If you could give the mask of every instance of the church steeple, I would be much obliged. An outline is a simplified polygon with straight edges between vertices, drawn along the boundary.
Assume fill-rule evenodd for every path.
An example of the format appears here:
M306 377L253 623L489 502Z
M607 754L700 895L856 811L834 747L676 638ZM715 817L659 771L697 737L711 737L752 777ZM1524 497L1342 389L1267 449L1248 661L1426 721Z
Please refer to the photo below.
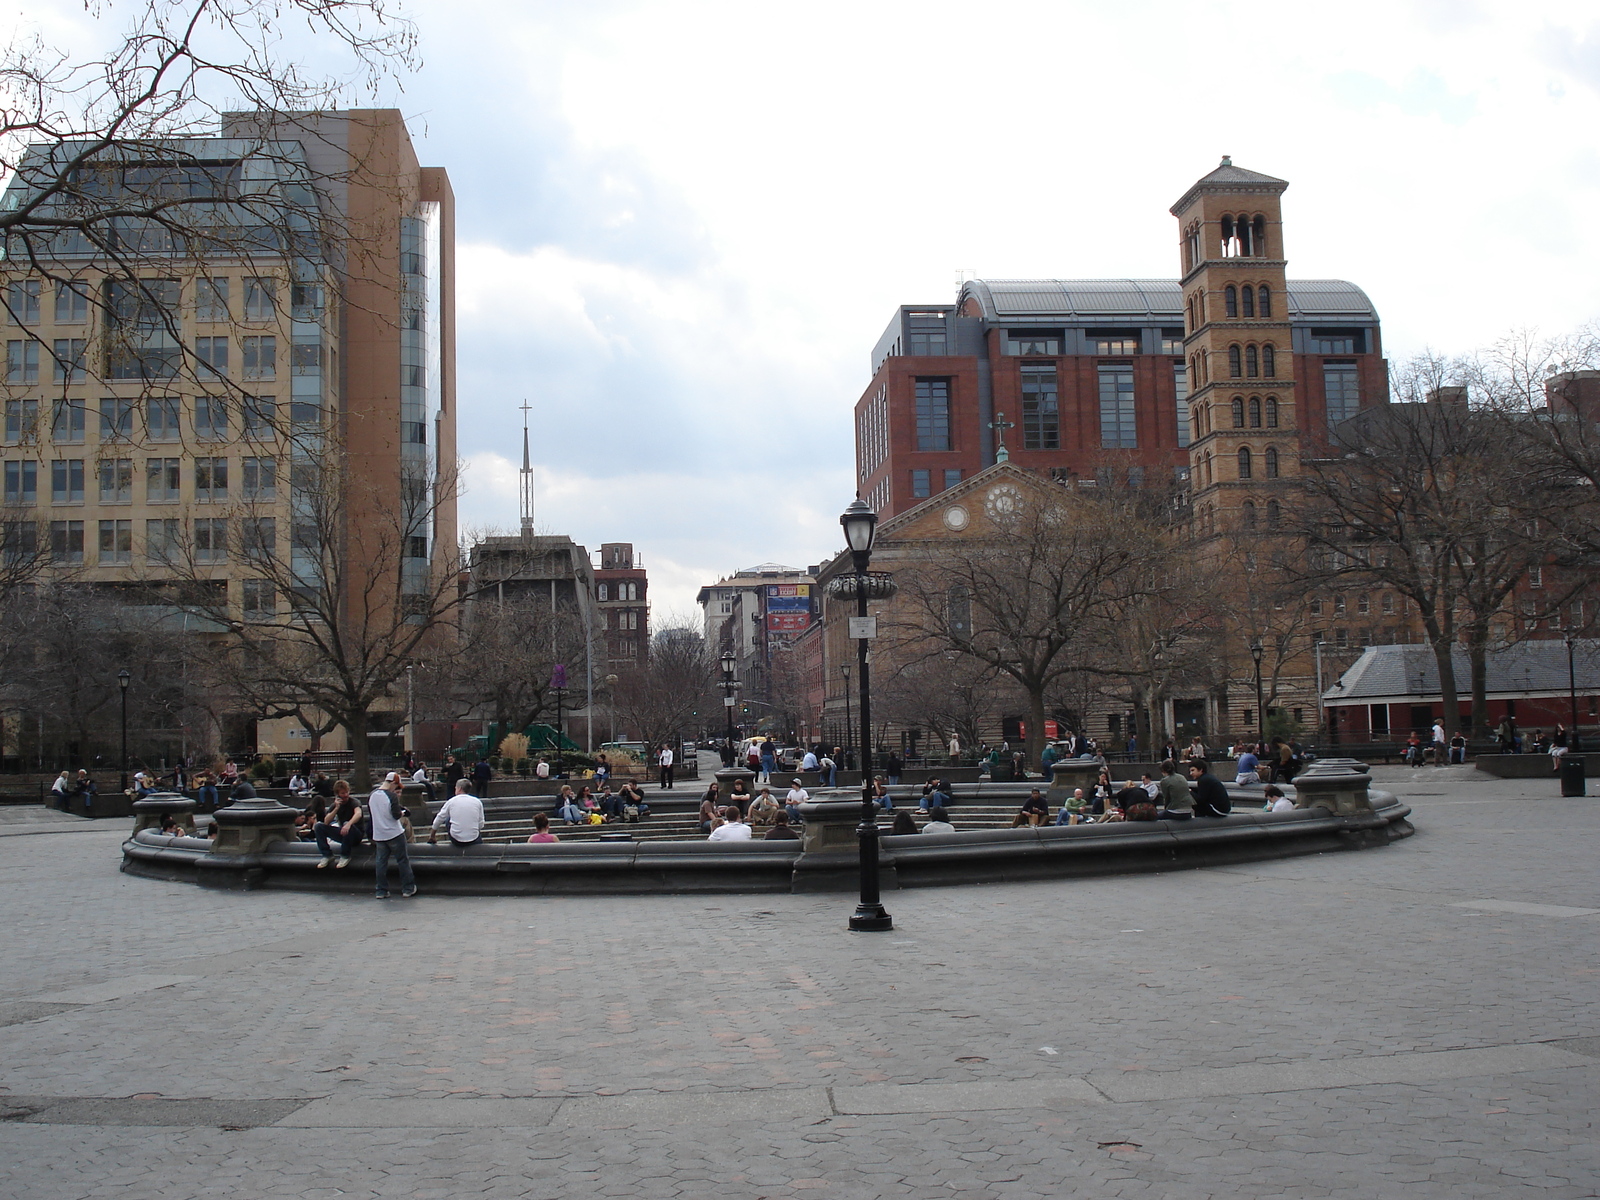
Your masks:
M1245 527L1267 522L1276 505L1277 481L1295 474L1298 462L1294 365L1288 311L1280 202L1288 182L1235 166L1227 155L1216 169L1194 183L1171 209L1179 224L1191 423L1191 486L1199 532L1210 535L1227 521Z

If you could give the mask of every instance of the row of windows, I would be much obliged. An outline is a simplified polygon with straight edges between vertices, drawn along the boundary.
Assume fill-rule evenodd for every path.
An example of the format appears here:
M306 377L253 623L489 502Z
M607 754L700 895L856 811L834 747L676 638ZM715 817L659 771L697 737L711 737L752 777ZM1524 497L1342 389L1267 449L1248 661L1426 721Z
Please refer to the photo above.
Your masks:
M1008 330L1003 333L1002 352L1008 356L1043 357L1060 357L1067 342L1066 330L1058 329L1038 330ZM1083 330L1086 353L1098 356L1140 356L1143 336L1139 329L1123 330ZM1150 350L1152 354L1182 354L1183 330L1162 328L1159 333L1159 348Z
M1227 284L1223 290L1224 315L1228 318L1271 318L1273 314L1272 292L1267 284ZM1185 300L1185 311L1190 331L1198 330L1207 320L1205 289L1195 289Z
M911 482L911 495L915 498L926 498L933 494L933 482L937 473L928 469L914 469L910 472ZM937 474L942 477L942 486L939 490L946 490L960 483L962 476L961 469L945 469Z
M1309 610L1312 616L1322 616L1325 610L1336 616L1344 616L1347 611L1347 598L1343 595L1336 595L1326 600L1320 597L1313 597L1309 603ZM1373 611L1372 597L1367 594L1360 594L1355 599L1354 610L1361 615L1366 615ZM1383 615L1393 615L1397 610L1396 596L1391 593L1383 593L1379 602Z
M619 581L615 586L615 596L612 595L612 586L607 582L601 582L596 585L596 597L598 601L605 602L613 599L619 601L636 601L640 599L639 583L635 581Z
M171 565L189 561L210 565L226 563L233 547L248 561L262 561L277 553L276 521L272 518L254 518L230 523L228 518L201 518L190 521L189 540L185 542L183 521L176 519L145 520L144 561L150 565ZM0 532L4 555L13 561L38 555L43 537L51 562L57 565L86 565L85 520L55 520L46 522L7 521ZM131 565L134 559L133 521L125 519L98 520L95 562L101 565Z
M264 438L272 436L279 411L275 396L245 396L242 403L217 397L195 396L190 416L194 438L204 441L229 440L236 414L243 437ZM136 411L143 410L146 441L158 443L182 441L182 402L180 397L150 397L140 401L122 398L103 398L99 403L99 434L101 441L133 441ZM58 444L84 444L88 420L88 401L69 399L51 402L51 440ZM34 444L38 439L40 401L31 399L5 401L4 442L8 445ZM320 426L323 411L318 403L295 401L290 406L289 418L296 427Z
M1249 480L1255 478L1257 454L1249 447L1241 447L1236 454L1236 479ZM1280 478L1280 455L1277 447L1270 446L1260 453L1260 466L1262 477L1268 479ZM1209 486L1214 482L1212 453L1208 451L1203 455L1199 464L1199 486Z
M640 627L640 614L638 610L611 610L604 614L604 628L608 630L625 631L637 631Z
M182 288L178 280L150 279L135 281L106 279L104 301L109 313L120 322L132 320L150 324L158 317L175 321L181 309ZM246 276L239 279L242 320L252 323L270 323L278 318L280 283L275 278ZM45 289L44 280L11 280L5 291L6 323L31 327L41 322ZM201 278L194 282L193 303L195 321L215 323L232 320L230 278ZM54 320L58 325L87 323L92 281L57 281L53 289ZM319 285L295 283L289 287L292 320L303 321L317 320L323 306L322 291Z
M1242 396L1234 396L1230 404L1232 428L1278 428L1280 424L1280 407L1277 398L1272 396L1267 397L1264 405L1261 396L1252 396L1247 400ZM1214 432L1210 417L1211 407L1204 403L1197 403L1192 411L1191 418L1198 437Z
M1026 364L1020 369L1023 446L1025 450L1054 450L1060 448L1059 386L1055 364ZM1138 447L1133 365L1120 363L1098 366L1100 444L1102 448L1132 449ZM949 409L951 381L948 377L916 380L917 451L924 452L948 451L953 449ZM1175 419L1179 447L1186 447L1191 439L1187 411L1188 377L1183 364L1173 364L1176 399Z
M183 351L170 345L157 348L145 345L135 351L119 346L108 354L105 378L171 378L177 374ZM277 368L277 338L272 336L247 336L239 339L241 378L252 381L274 380ZM55 339L48 354L54 383L82 383L87 377L87 342L81 339ZM12 339L6 343L6 383L25 384L40 382L41 342ZM202 379L223 378L231 375L229 338L223 337L199 337L192 340L197 376ZM323 363L323 347L316 343L291 346L291 374L298 376L320 376Z
M1229 378L1276 378L1275 346L1270 342L1260 346L1252 344L1245 345L1233 344L1228 347Z
M172 503L182 500L183 459L174 457L145 459L145 502L150 503ZM106 504L132 504L136 461L128 458L99 459L95 470L99 502ZM191 472L194 500L199 503L217 503L229 500L230 460L225 457L203 457L192 460ZM7 505L31 505L39 502L41 464L30 460L7 460L3 466L3 499ZM245 457L240 460L240 498L251 501L272 501L277 498L278 462L270 457ZM82 459L56 459L49 464L50 503L55 504L83 503L85 499L86 462Z
M1222 258L1253 257L1268 257L1267 221L1264 214L1253 214L1223 215L1219 221L1217 230L1219 251ZM1203 241L1206 226L1196 220L1185 230L1183 246L1185 271L1191 270L1203 260L1206 250Z

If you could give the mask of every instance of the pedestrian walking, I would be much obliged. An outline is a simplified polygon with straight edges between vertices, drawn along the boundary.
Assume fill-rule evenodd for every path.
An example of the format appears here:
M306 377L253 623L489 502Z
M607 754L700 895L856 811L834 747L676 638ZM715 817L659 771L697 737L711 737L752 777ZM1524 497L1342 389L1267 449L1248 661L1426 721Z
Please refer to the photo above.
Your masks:
M416 895L417 890L408 851L405 829L401 822L406 812L401 805L402 777L398 772L389 772L382 783L370 796L367 811L375 854L375 897L386 900L389 896L387 873L391 857L398 867L402 896L408 898Z

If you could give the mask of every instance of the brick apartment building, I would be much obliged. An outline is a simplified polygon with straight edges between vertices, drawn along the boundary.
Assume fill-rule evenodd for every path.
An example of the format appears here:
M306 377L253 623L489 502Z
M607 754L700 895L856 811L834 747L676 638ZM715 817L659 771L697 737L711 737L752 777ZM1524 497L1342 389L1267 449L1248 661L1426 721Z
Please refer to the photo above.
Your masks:
M604 643L607 666L613 668L641 665L648 657L649 632L648 576L646 570L636 557L632 543L606 543L601 546L599 567L594 570L595 604Z

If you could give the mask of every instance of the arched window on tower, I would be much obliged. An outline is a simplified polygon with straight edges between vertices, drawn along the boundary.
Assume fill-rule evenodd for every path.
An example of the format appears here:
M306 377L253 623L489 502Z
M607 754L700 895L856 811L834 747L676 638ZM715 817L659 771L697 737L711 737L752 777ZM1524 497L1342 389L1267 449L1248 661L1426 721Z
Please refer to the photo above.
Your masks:
M1267 257L1266 218L1258 214L1252 222L1254 255L1261 257ZM1268 315L1264 308L1262 315Z
M1204 472L1205 482L1208 486L1213 482L1212 467L1212 455L1210 451L1207 451L1204 459Z
M1269 342L1262 347L1262 376L1270 379L1276 377L1275 362L1275 346Z
M1276 397L1268 397L1266 401L1266 428L1279 428L1279 405Z
M1232 412L1232 423L1234 428L1243 428L1245 424L1244 411L1244 401L1242 397L1234 397L1231 404Z
M1238 479L1243 480L1248 480L1252 478L1252 456L1249 447L1240 447L1237 457L1238 467Z
M1241 350L1239 345L1235 344L1230 346L1228 351L1229 365L1229 378L1238 378L1242 376Z
M1279 461L1278 452L1275 447L1267 447L1264 457L1265 477L1269 479L1279 478Z
M1225 315L1230 318L1238 317L1238 295L1237 288L1231 284L1226 286L1224 293L1225 305Z
M1242 316L1250 318L1255 316L1255 295L1253 287L1245 284L1241 291L1241 306Z
M1249 401L1249 428L1262 428L1262 412L1261 401L1259 397L1251 397Z
M1266 510L1266 521L1268 529L1275 529L1279 525L1281 513L1279 502L1275 500L1267 501Z
M1258 350L1255 345L1251 345L1246 348L1246 373L1249 378L1257 378L1259 374L1259 365Z
M1260 317L1267 318L1271 316L1271 298L1269 289L1265 284L1258 288L1258 312Z
M1257 512L1255 503L1250 500L1245 500L1242 505L1243 526L1247 531L1256 529Z
M1220 223L1221 243L1221 255L1225 258L1239 257L1240 252L1240 243L1237 226L1232 216L1223 216Z

